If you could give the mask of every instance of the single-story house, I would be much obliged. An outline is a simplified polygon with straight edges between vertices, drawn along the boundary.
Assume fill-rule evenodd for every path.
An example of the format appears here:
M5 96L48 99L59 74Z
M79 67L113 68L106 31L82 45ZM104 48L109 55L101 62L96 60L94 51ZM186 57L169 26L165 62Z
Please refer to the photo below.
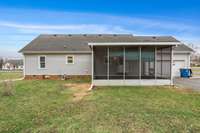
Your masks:
M8 59L4 61L2 66L2 70L22 70L23 68L23 60L21 59Z
M179 68L190 68L190 55L193 50L173 37L169 36L136 36L129 34L70 34L62 35L58 34L50 35L46 35L40 35L19 51L24 55L24 73L25 79L41 79L45 78L56 79L64 76L75 77L81 77L90 76L93 85L172 85L174 76L179 76Z

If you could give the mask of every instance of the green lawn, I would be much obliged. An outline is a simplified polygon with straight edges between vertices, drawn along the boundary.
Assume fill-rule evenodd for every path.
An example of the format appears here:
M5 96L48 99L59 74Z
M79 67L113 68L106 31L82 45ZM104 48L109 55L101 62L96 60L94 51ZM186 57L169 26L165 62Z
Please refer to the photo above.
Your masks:
M22 78L23 76L22 72L0 72L0 80L4 80L13 79Z
M88 133L92 132L103 133L140 132L144 133L153 132L200 132L200 94L196 92L187 92L180 91L167 87L98 87L80 101L75 102L72 100L74 91L69 88L63 88L63 85L72 81L49 81L17 81L14 85L15 90L13 96L2 96L3 89L1 84L0 89L0 132L7 132L11 133L22 132L39 132L43 133L56 132L67 132L71 133L75 132Z

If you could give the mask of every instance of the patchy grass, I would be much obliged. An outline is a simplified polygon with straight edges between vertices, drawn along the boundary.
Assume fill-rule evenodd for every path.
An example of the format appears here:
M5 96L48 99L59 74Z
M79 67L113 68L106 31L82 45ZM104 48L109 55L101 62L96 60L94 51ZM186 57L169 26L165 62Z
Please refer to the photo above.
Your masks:
M23 76L22 72L0 72L0 82L2 80L6 80L13 79L22 78Z
M2 91L2 96L10 96L14 95L14 87L13 83L15 82L9 81L6 81L2 82L3 87L2 85L2 88L1 93Z
M200 76L200 67L192 67L193 76Z
M76 83L77 81L50 81L19 81L15 82L15 92L13 96L9 97L0 96L0 132L7 132L11 133L22 132L83 132L91 133L89 132L108 133L113 132L117 133L126 132L124 133L133 132L191 132L200 132L200 94L195 92L181 92L169 87L98 87L90 93L90 95L84 97L82 100L74 102L73 99L73 95L77 90L70 89L70 87L62 86L68 83ZM2 84L0 87L0 93L2 93Z

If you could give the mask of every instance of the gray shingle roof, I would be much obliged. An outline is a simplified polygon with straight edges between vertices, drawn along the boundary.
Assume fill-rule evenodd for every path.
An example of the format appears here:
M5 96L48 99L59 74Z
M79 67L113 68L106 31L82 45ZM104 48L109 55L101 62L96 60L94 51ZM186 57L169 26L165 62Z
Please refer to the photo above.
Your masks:
M22 49L18 52L26 53L30 53L39 52L43 53L44 52L68 52L66 51L75 52L90 52L91 50L89 46L88 47L88 43L101 43L106 42L110 43L119 42L180 42L174 38L170 36L134 36L130 34L76 34L56 35L50 35L46 34L48 35L41 35L32 41Z
M176 48L175 46L173 50L177 52L182 52L180 51L184 52L186 51L190 52L194 52L194 50L188 46L184 44L180 45L179 44Z

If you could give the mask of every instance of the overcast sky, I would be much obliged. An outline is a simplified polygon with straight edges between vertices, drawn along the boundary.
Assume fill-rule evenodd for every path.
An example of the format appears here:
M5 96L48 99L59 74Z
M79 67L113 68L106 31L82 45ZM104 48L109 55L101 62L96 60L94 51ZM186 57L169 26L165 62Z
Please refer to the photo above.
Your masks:
M13 57L20 56L16 52L40 34L57 34L88 33L130 33L134 35L171 35L182 41L195 44L196 45L200 45L200 2L193 0L169 0L165 1L161 0L142 0L138 1L130 0L81 0L74 1L60 0L53 1L49 0L36 1L38 0L6 0L0 2L0 56Z

